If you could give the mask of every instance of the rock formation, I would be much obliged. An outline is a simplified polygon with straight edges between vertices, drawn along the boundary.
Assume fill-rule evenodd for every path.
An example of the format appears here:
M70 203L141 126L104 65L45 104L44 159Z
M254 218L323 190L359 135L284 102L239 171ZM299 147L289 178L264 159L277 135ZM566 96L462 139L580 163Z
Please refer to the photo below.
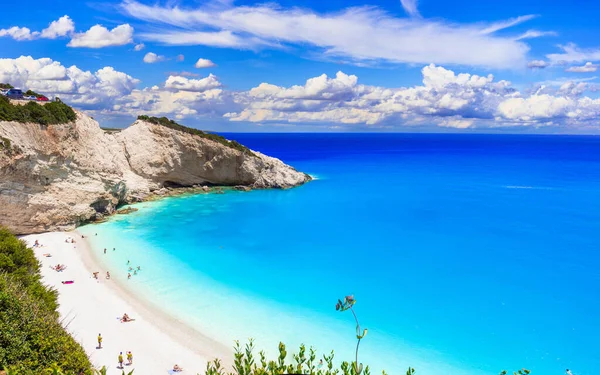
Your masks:
M122 132L108 133L101 129L96 121L78 111L76 121L68 124L47 126L0 121L0 224L19 234L71 229L84 222L114 212L119 205L145 199L151 192L167 187L179 187L205 185L243 186L251 188L287 188L306 183L311 178L276 159L257 152L245 153L209 139L139 120Z

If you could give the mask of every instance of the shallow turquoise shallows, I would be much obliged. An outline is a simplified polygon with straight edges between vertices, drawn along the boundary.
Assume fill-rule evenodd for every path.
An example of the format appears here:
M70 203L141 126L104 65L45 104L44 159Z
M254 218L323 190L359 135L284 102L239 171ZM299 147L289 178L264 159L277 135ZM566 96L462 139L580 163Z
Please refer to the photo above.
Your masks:
M234 339L256 338L256 346L274 354L280 339L292 347L304 342L324 353L334 349L338 359L354 360L355 330L351 312L335 312L336 299L352 293L357 298L356 314L369 333L361 344L360 361L371 366L374 374L385 368L390 374L403 374L410 364L422 375L455 374L490 374L527 367L536 375L563 374L568 367L577 375L598 375L600 367L600 137L558 136L361 134L230 134L226 135L264 153L275 156L318 179L299 188L178 197L137 205L139 212L116 216L106 223L81 228L91 237L97 256L114 275L162 310L230 346ZM143 270L126 282L127 261Z

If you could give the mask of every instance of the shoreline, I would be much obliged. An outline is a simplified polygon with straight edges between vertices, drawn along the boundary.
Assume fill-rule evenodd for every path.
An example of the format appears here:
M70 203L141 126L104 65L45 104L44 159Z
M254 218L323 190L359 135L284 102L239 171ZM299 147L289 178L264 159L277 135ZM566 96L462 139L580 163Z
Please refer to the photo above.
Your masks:
M219 357L226 368L232 364L233 350L209 338L193 328L161 311L130 291L114 277L109 280L105 279L106 269L96 257L91 246L77 230L71 232L50 232L39 234L33 234L19 237L31 247L36 239L44 246L33 248L36 258L41 262L41 272L44 284L58 290L59 314L64 327L82 345L95 368L106 366L108 370L107 374L121 374L122 369L117 368L117 358L120 352L132 351L133 356L133 365L123 367L127 373L135 368L135 373L150 374L169 373L175 363L184 368L184 374L204 374L207 362ZM126 313L136 321L121 324L118 318ZM66 269L60 273L49 268L59 263L66 265ZM97 349L97 336L99 332L103 335L102 349ZM65 243L68 237L75 239L76 243ZM66 280L73 280L74 284L61 284ZM97 280L92 275L96 271L100 272ZM44 257L45 253L50 253L53 257Z

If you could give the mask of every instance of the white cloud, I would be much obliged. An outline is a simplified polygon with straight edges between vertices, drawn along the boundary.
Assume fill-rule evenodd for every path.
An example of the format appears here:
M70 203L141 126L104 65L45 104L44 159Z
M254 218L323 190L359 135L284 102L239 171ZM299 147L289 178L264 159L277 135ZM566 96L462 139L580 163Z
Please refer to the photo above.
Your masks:
M166 60L165 59L165 57L161 55L158 55L152 52L148 52L145 56L144 55L143 62L148 63L154 63L158 62Z
M57 20L50 23L48 27L42 31L40 36L43 38L54 39L64 36L69 35L74 32L75 28L74 22L72 20L67 14Z
M596 61L600 60L600 48L583 49L572 43L568 43L570 44L564 45L558 47L564 52L555 54L548 54L547 57L549 60L555 63L572 63L588 61Z
M134 48L135 51L140 51L144 49L145 47L144 43L138 43L140 44L136 44Z
M50 97L58 95L64 100L76 107L83 108L110 108L116 100L130 93L140 81L111 67L105 67L93 73L89 71L83 71L76 66L66 67L59 63L48 58L35 59L29 56L22 56L16 59L0 59L0 82L9 82L15 86L24 89L31 89L42 93Z
M589 81L593 76L580 81L563 81L539 86L530 92L522 92L512 87L510 82L495 79L492 75L483 76L465 73L459 73L431 63L422 69L422 84L408 87L392 88L360 84L357 76L339 72L333 77L322 75L308 79L303 84L284 87L264 82L247 91L232 92L223 90L221 82L213 75L196 79L173 72L162 85L137 89L138 80L109 66L93 72L81 70L76 66L67 67L48 58L35 59L23 56L16 59L0 59L0 82L7 82L24 89L32 89L50 97L57 95L75 107L111 115L137 115L141 113L179 118L205 116L259 124L270 123L283 124L312 123L316 126L366 126L372 128L389 128L434 126L459 129L507 126L561 126L565 128L590 128L599 131L600 99L594 99L584 95L599 88Z
M144 39L171 45L203 45L241 49L274 48L283 48L289 45L313 46L323 52L327 58L338 57L355 62L381 61L395 63L415 63L458 64L499 68L512 68L525 65L529 47L521 41L514 40L516 36L501 36L494 33L531 19L531 15L495 23L456 24L437 19L407 18L395 17L375 7L360 7L348 8L340 12L321 14L306 9L294 8L288 9L273 5L203 7L191 9L174 6L146 5L133 0L125 0L122 4L123 11L132 17L154 24L154 30L139 35ZM486 51L479 54L473 51Z
M520 16L499 22L495 22L489 25L480 31L483 34L492 34L498 31L506 29L528 21L536 17L536 15L532 15L528 15Z
M547 36L556 36L557 34L556 32L550 31L529 30L524 33L518 36L515 40L519 40L537 38Z
M216 76L210 74L208 77L200 79L189 79L182 76L169 76L165 83L165 88L168 89L178 91L183 91L202 92L220 87L221 85Z
M109 31L108 29L100 25L93 26L87 31L83 33L75 33L68 45L70 47L101 48L113 46L119 46L132 43L134 29L128 24L124 24L116 27Z
M0 37L8 36L18 41L28 40L32 40L36 38L39 34L39 32L34 32L32 33L30 29L25 27L15 27L17 26L6 29L0 29Z
M445 118L441 120L438 124L438 126L445 127L461 129L465 129L473 126L475 122L475 119L467 119L459 117L448 117L450 118Z
M199 58L195 65L196 68L207 68L214 67L217 65L211 61L207 59Z
M493 75L481 76L463 73L457 74L450 70L431 64L422 69L423 85L396 89L358 84L357 76L349 76L339 71L334 79L324 75L307 80L306 84L287 88L263 83L245 93L238 93L233 100L243 109L226 113L225 117L233 121L290 123L303 122L357 124L372 126L422 126L430 124L461 129L474 127L563 125L572 126L594 123L596 114L600 113L600 99L591 99L582 95L593 88L585 82L563 82L559 88L551 90L542 87L529 96L514 89L508 81L495 81Z
M8 36L18 41L22 41L38 39L38 38L53 39L71 34L74 30L74 24L71 18L67 14L57 20L50 23L49 26L41 31L32 31L28 28L15 26L7 29L0 29L0 37Z
M585 65L581 66L574 66L566 69L565 71L570 72L584 73L591 72L596 72L598 69L599 65L595 64L590 63L592 62L587 62Z
M547 67L548 66L549 66L548 62L547 62L543 60L531 60L527 65L528 68L535 69L535 68L542 69Z
M418 1L419 0L400 0L402 6L407 14L414 17L420 17L420 14L417 7Z

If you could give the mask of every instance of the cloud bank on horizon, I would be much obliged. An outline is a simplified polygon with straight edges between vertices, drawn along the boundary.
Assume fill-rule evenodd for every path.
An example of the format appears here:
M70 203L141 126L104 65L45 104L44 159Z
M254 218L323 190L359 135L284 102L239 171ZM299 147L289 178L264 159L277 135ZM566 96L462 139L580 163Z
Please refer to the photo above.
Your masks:
M437 18L425 18L417 0L398 0L403 15L396 15L380 7L362 6L318 12L309 8L286 8L272 3L237 6L231 1L214 1L202 6L191 4L187 6L124 0L113 7L124 20L109 27L95 22L81 31L76 28L75 16L65 15L34 31L24 25L0 27L0 43L10 39L17 45L64 39L65 51L120 49L119 58L138 63L133 73L120 71L109 61L94 71L85 69L86 59L78 65L62 63L61 59L24 54L0 59L0 81L58 96L77 107L113 119L142 113L186 119L219 119L224 123L244 123L250 127L268 124L311 124L324 129L418 129L425 127L464 129L479 128L543 129L549 127L572 131L597 132L600 128L597 118L600 111L599 86L594 82L600 56L600 47L580 47L572 41L553 44L547 53L534 53L528 42L558 37L557 31L522 28L542 15L527 14L490 22L452 22ZM216 77L210 70L227 69L227 62L212 57L230 50L233 62L240 59L233 53L257 55L268 61L270 50L321 66L345 64L346 68L334 67L335 75L297 76L287 85L269 83L270 68L264 69L264 75L245 89L230 89L226 72ZM402 69L413 70L420 65L420 84L371 85L359 83L359 74L346 74L345 70L358 71L367 77L390 74ZM537 80L521 84L494 78L502 75L513 78L540 75ZM173 64L186 65L209 73L174 72ZM187 63L182 52L185 47L185 56L196 53ZM403 73L402 78L414 82L415 78Z

